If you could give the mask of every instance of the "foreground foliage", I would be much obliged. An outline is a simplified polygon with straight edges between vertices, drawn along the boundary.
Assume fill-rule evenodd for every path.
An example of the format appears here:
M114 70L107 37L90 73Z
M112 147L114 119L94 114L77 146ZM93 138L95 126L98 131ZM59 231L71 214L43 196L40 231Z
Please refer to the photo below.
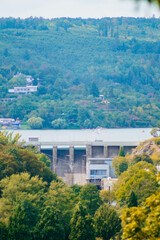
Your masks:
M160 147L156 144L158 137L156 137L139 144L136 149L133 150L131 154L123 157L116 157L113 162L113 167L114 165L116 171L120 169L118 168L122 162L127 162L129 167L124 171L119 173L118 181L115 185L111 194L113 194L117 203L117 206L122 214L122 239L127 240L139 240L143 239L154 240L160 240L160 192L159 194L160 187L160 173L157 172L156 166L159 165L160 159Z
M35 176L38 175L38 176L43 178L43 180L48 182L49 183L53 180L57 179L56 175L45 165L48 164L49 159L45 157L45 161L42 154L36 154L34 153L34 149L30 148L25 148L23 147L21 142L20 141L18 142L19 137L17 134L12 140L12 134L6 135L8 133L0 133L0 180L4 178L5 177L10 176L13 174L15 174L23 172L28 172L31 176Z
M109 205L105 203L96 211L95 215L94 220L96 232L96 236L99 237L100 237L104 240L107 240L113 238L121 229L121 220L118 215L114 208Z
M47 167L48 162L45 156L40 154L34 149L30 148L24 149L18 137L10 136L0 133L0 157L2 160L0 164L2 172L1 176L0 185L0 239L5 240L66 240L95 240L95 238L103 240L116 239L121 239L139 240L143 239L156 240L160 239L160 195L159 190L160 178L160 174L158 174L155 166L147 161L153 158L149 158L143 155L141 160L137 157L132 156L135 161L130 161L128 169L122 173L112 191L104 190L100 192L96 186L88 184L81 186L73 185L69 187L60 179L55 176ZM52 179L41 174L45 170L47 174L52 174ZM30 165L31 159L34 164ZM110 205L114 202L115 207ZM39 169L38 164L43 168ZM122 229L121 226L121 219L122 221Z
M158 184L156 178L156 167L148 163L142 161L134 165L129 167L128 170L121 174L114 188L116 198L120 204L120 205L124 206L123 205L127 204L128 199L131 192L134 191L134 192L137 196L137 198L138 204L142 203L145 199L158 190Z
M143 206L135 207L124 210L122 217L122 225L124 226L123 231L123 239L138 240L145 239L149 239L156 240L160 239L160 193L159 193L152 195L148 198L146 200L142 205Z
M86 208L80 201L75 208L73 214L73 216L71 220L71 232L69 238L71 240L94 240L95 238L93 223L93 219L92 218L88 213Z
M5 240L69 240L67 239L74 240L95 240L95 231L97 231L99 225L94 223L94 216L100 208L102 204L100 193L96 186L88 184L81 186L74 185L69 187L48 168L49 161L45 155L40 153L32 147L24 148L19 136L13 137L13 134L9 135L6 133L0 133L0 165L1 169L0 192L0 239ZM107 226L111 236L115 235L118 230L114 229L114 233L110 225ZM109 207L107 211L109 218L110 212ZM108 219L108 225L111 220L113 219ZM115 210L111 210L116 214Z

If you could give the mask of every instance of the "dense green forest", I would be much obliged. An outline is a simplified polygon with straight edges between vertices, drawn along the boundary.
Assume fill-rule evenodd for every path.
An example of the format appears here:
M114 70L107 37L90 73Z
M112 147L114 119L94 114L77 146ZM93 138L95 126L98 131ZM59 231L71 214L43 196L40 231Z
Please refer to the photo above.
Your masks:
M96 185L87 184L83 186L75 185L68 186L47 167L50 163L49 159L32 146L23 147L23 143L19 141L20 136L18 134L13 138L12 133L4 132L0 134L0 239L5 240L108 240L112 239L117 240L153 239L158 240L160 236L160 210L160 174L157 173L156 165L160 165L160 138L157 137L146 141L142 143L133 151L131 155L124 155L122 147L118 155L113 161L113 166L118 177L112 189L99 190Z
M0 118L6 117L11 118L19 118L23 128L94 128L98 126L107 128L114 127L152 127L156 126L160 115L160 54L160 19L131 18L75 19L66 18L56 19L31 18L26 19L2 18L0 20ZM27 95L8 93L8 89L18 86L26 86L25 75L30 75L34 78L33 85L38 85L38 91ZM17 72L22 73L20 77Z

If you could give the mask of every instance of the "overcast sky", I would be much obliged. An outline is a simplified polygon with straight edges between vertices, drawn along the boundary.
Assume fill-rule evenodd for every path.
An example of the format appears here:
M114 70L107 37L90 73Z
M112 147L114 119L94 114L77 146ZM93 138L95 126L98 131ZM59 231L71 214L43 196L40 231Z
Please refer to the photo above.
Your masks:
M111 17L124 16L145 17L150 17L154 15L159 18L160 14L160 11L157 6L152 5L152 6L146 3L137 4L132 0L0 0L0 17L19 17L23 18L33 16L49 18L62 17L71 17L94 18Z

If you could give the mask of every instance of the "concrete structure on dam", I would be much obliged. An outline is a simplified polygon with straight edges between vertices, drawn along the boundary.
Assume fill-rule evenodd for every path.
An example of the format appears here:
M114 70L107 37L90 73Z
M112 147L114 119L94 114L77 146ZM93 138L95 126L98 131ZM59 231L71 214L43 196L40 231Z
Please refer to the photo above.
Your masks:
M139 142L143 141L152 137L150 134L151 128L127 129L110 129L96 128L98 129L76 130L15 130L14 134L18 133L21 135L21 139L25 140L25 145L32 145L36 146L51 159L51 166L52 170L68 184L79 184L81 185L87 182L91 182L100 183L102 179L110 177L111 178L116 178L114 171L111 166L113 158L118 155L120 146L123 146L125 153L129 152L138 145Z

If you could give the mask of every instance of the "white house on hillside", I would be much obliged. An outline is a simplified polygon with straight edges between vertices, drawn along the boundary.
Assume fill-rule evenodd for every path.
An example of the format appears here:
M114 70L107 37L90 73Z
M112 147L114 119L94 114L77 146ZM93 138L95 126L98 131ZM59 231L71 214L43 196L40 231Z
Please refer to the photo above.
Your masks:
M27 86L25 87L14 87L14 89L9 89L8 92L10 93L19 94L20 93L25 94L29 94L33 92L37 92L37 86Z

